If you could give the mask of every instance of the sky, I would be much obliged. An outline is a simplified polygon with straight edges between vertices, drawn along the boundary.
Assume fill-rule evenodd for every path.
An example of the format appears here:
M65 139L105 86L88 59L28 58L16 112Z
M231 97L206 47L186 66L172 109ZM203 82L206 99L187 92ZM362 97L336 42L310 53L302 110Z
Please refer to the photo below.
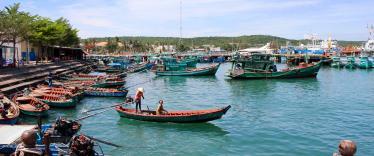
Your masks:
M120 36L168 36L179 37L181 32L183 37L220 36L265 35L271 35L293 39L304 39L307 34L315 34L321 39L326 39L330 34L333 39L344 40L367 40L369 33L366 25L374 24L374 0L264 0L0 0L0 7L2 8L17 2L21 2L21 10L27 11L36 14L54 19L61 17L67 18L73 26L79 30L79 34L80 38L97 37ZM182 31L180 31L180 20L182 24ZM182 5L182 10L180 15L180 8Z

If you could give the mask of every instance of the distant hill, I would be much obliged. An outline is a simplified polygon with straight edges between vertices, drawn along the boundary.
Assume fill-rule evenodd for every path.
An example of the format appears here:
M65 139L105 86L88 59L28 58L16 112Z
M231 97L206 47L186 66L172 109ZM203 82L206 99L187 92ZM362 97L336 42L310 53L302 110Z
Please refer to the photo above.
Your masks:
M244 48L260 46L267 44L266 43L272 42L276 45L279 46L286 45L287 41L292 45L298 45L301 43L307 44L307 40L300 40L288 39L280 37L267 35L248 35L250 36L226 37L217 36L205 37L183 38L182 41L183 44L190 47L194 46L195 47L200 47L204 45L214 45L217 47L223 47L224 49L228 49L234 45L239 48ZM138 41L144 44L148 44L153 45L151 44L168 45L176 45L180 42L178 37L157 37L135 36L123 36L118 38L119 41ZM338 41L338 44L342 46L351 45L358 46L362 45L363 41ZM90 40L95 39L96 42L107 41L109 38L90 38L85 40ZM116 37L110 37L109 40L115 40Z

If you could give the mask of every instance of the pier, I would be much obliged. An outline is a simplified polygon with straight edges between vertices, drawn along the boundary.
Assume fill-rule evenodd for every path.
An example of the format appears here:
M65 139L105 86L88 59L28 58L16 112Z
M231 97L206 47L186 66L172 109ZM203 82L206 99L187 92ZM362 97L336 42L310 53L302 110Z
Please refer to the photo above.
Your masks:
M56 76L73 73L73 72L85 70L90 68L90 64L86 63L87 62L72 60L64 61L58 64L54 63L50 63L34 65L30 65L22 67L16 68L6 68L0 70L0 91L6 94L11 94L15 92L19 91L27 87L36 85L43 82L49 73L50 72Z

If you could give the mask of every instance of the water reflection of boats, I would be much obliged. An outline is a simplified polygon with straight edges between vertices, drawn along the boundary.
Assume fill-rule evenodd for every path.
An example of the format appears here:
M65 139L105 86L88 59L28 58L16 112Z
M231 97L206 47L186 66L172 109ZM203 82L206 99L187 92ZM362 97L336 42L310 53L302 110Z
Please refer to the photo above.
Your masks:
M207 133L217 135L225 135L230 133L226 131L220 127L212 123L199 123L187 124L167 123L159 123L142 121L130 120L122 118L121 117L118 121L118 125L119 127L126 126L126 127L131 126L138 127L140 126L144 128L151 129L151 128L158 129L165 129L175 131L184 131L202 133ZM124 128L120 128L118 129L122 129Z

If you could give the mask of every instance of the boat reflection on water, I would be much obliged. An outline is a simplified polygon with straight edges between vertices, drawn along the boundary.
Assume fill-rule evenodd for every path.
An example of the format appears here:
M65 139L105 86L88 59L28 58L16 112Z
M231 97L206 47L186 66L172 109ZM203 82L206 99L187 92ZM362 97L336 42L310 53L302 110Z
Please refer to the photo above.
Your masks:
M141 121L123 118L118 119L118 127L124 127L119 129L125 129L132 125L133 128L142 129L153 129L157 131L164 131L162 130L168 131L183 132L183 131L187 132L202 133L210 135L214 135L223 136L228 134L230 133L226 131L220 127L214 124L209 122L203 123L185 123L187 124L181 123L161 123L153 122Z
M215 81L217 80L216 76L204 76L192 77L174 76L167 76L159 77L161 76L154 78L157 80L163 80L164 84L168 85L172 84L173 85L178 85L187 83L189 81L198 81L202 82L209 81Z

